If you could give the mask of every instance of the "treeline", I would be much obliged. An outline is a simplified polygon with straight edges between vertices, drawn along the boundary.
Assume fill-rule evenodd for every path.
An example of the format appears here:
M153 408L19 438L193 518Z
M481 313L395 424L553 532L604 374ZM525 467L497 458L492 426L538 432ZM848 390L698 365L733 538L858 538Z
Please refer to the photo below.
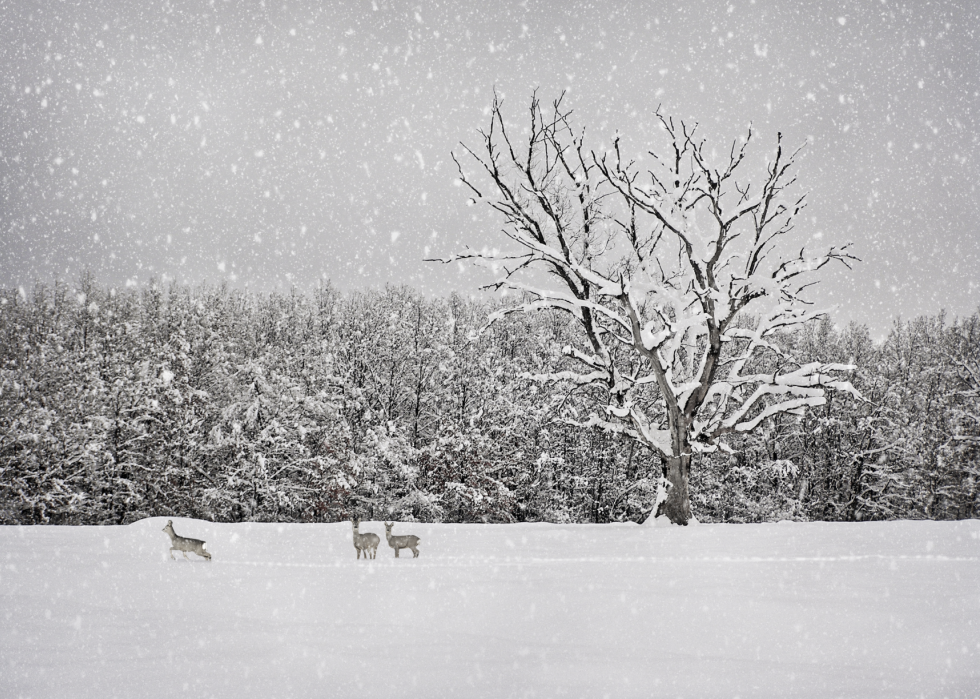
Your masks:
M344 294L327 284L309 295L258 295L221 287L152 286L115 292L86 277L78 283L0 291L0 523L120 524L153 515L188 516L221 521L335 521L353 516L441 521L538 521L595 522L643 520L653 504L660 460L625 437L571 425L565 418L585 420L594 406L588 391L534 381L531 375L567 369L561 347L577 343L576 329L555 312L508 315L480 332L500 303L459 297L429 299L407 287ZM896 323L888 338L876 344L862 326L836 330L828 320L782 340L805 361L846 361L859 366L851 380L867 401L839 397L802 418L783 417L757 432L731 440L735 453L700 454L693 473L694 509L700 521L833 520L976 517L980 511L980 316L950 323L943 316Z
M750 435L743 435L729 443L737 450L732 456L712 454L694 475L699 511L714 521L760 521L786 519L837 521L908 518L959 519L980 517L980 313L950 323L944 314L896 322L885 340L873 342L866 327L853 325L838 331L827 318L784 340L785 348L802 361L841 362L857 366L849 379L866 400L860 401L829 394L827 404L807 413L801 420L784 415Z

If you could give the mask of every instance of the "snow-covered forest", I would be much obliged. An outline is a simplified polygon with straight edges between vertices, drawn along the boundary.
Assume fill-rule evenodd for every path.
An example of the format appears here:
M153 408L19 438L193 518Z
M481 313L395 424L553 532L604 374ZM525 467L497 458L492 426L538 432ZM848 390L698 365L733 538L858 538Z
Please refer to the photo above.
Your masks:
M560 372L571 360L560 352L578 330L554 310L507 316L484 328L502 300L425 296L409 287L343 292L327 283L313 294L255 294L224 286L147 285L138 289L112 290L85 276L80 281L3 291L0 301L0 523L125 524L150 516L181 516L218 521L336 522L353 516L427 522L580 522L643 521L653 508L661 458L619 435L568 424L568 415L589 415L600 397L558 382L538 383L530 375ZM699 453L691 473L693 514L702 522L826 521L909 518L956 519L980 516L980 322L979 312L957 320L942 315L895 321L887 337L875 340L864 326L837 327L826 317L778 340L801 361L848 363L857 367L848 378L865 400L841 393L801 417L781 414L760 430L728 439L734 453Z

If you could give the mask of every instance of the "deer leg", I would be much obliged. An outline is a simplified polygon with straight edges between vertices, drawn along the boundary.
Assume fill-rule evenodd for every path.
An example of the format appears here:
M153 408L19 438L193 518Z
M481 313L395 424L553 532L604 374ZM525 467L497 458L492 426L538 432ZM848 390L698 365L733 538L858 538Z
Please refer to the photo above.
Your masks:
M187 560L189 560L188 556L187 558L187 553L186 551L182 551L183 557Z
M170 556L172 560L176 560L173 554L173 553L175 549L171 547L170 552Z

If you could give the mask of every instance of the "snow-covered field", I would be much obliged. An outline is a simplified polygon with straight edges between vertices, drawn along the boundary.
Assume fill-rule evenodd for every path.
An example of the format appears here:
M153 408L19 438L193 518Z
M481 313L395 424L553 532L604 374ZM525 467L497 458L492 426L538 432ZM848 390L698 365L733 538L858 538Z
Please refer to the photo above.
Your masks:
M421 556L394 558L380 523L363 523L360 530L378 533L382 541L376 561L356 560L349 525L221 524L175 519L177 534L206 539L214 561L169 559L164 517L120 527L0 527L0 697L356 697L360 699L410 697L980 697L980 521L840 524L704 525L662 528L627 525L397 525L394 532L419 534Z

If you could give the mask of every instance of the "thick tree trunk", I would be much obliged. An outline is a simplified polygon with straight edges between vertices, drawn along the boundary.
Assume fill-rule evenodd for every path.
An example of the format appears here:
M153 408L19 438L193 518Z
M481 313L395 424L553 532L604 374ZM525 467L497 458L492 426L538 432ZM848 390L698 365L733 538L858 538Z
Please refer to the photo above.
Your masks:
M665 515L673 524L687 525L691 517L691 510L688 485L690 473L691 456L688 454L677 457L671 457L665 460L665 471L664 475L670 484L666 499L661 505L656 515Z

